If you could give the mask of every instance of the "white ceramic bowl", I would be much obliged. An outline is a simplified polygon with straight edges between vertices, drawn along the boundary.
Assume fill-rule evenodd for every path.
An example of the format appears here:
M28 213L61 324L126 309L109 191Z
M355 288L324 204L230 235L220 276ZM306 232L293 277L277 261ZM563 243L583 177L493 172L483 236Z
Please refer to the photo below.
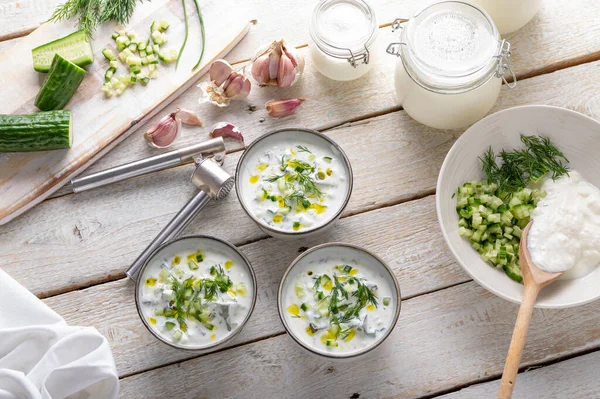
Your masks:
M396 326L401 306L401 295L400 288L391 268L381 259L367 250L351 244L336 242L332 242L316 246L305 251L293 261L284 274L279 286L277 299L279 316L287 332L298 344L311 353L331 359L349 359L369 353L384 342ZM285 311L284 296L293 289L292 285L296 276L300 271L315 267L316 264L322 263L332 258L342 260L346 263L364 265L370 265L373 269L378 271L389 284L392 294L392 300L394 305L393 316L388 328L381 337L370 346L354 351L337 353L314 347L303 339L299 337L288 321L288 316Z
M484 179L479 158L491 144L493 150L510 149L521 147L520 134L548 136L570 161L569 168L580 172L582 176L596 186L600 186L600 123L582 114L562 108L548 106L534 105L512 108L492 114L470 127L456 142L447 155L443 164L438 178L436 203L438 219L445 239L452 253L468 274L482 286L497 295L512 302L520 303L523 295L523 286L509 279L502 270L497 269L484 262L476 251L471 248L469 241L458 235L458 218L455 208L456 201L452 196L465 181ZM570 280L558 280L541 291L535 307L548 308L564 308L588 303L600 297L600 267L591 273L581 278Z
M312 237L324 233L330 229L339 218L350 200L353 187L353 172L348 158L341 147L330 138L320 132L309 129L291 127L270 132L255 140L244 152L237 163L235 183L238 199L247 215L266 233L273 237L286 240ZM248 180L247 164L255 153L283 141L292 143L304 139L330 149L334 157L342 161L347 177L347 186L343 201L340 206L329 218L309 229L297 231L290 231L274 228L255 216L243 193Z
M154 335L157 339L170 346L178 349L202 353L224 345L239 334L249 319L253 311L257 297L257 285L255 273L249 261L241 251L237 249L234 245L215 237L200 235L191 235L176 238L166 242L156 249L148 258L140 270L136 280L135 297L136 306L138 314L144 325L152 335ZM237 267L241 267L248 273L251 283L251 288L252 296L248 312L242 322L226 336L219 340L204 345L182 344L172 341L166 338L159 332L157 327L149 323L141 308L141 300L142 292L141 288L144 282L145 270L153 264L161 264L166 259L184 251L189 252L195 252L198 248L200 248L225 254L234 261Z

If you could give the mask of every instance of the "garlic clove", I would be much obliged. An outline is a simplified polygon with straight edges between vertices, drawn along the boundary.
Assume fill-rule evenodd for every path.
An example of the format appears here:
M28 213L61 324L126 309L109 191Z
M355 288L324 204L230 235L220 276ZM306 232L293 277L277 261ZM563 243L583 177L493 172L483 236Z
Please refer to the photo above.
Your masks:
M270 117L277 118L287 116L293 114L296 110L306 99L301 98L296 99L271 100L266 103L265 107Z
M259 57L253 62L252 66L251 73L254 79L258 82L263 82L269 80L269 54L264 54Z
M164 148L168 147L178 138L181 127L181 123L180 119L176 117L176 112L172 112L164 117L153 127L144 134L144 137L149 145L155 148Z
M284 53L281 57L280 62L278 75L277 80L277 86L284 88L286 87L290 87L294 81L296 75L294 70L294 66L290 58Z
M225 89L225 94L228 98L233 99L242 99L248 96L250 89L250 83L248 79L244 76L240 74L234 73L236 76L230 81Z
M244 139L242 134L236 126L230 123L226 122L218 122L212 126L210 134L209 134L211 138L218 137L227 137L232 138L239 141L243 143Z
M180 109L178 108L175 112L177 118L184 124L189 125L202 126L202 122L195 113L189 110L184 109Z
M269 58L269 80L263 83L270 85L276 85L277 77L278 76L281 54L278 49L276 49L270 53Z
M250 92L251 88L251 84L250 80L246 77L242 76L241 84L241 88L238 94L237 94L230 96L230 100L231 99L239 100L247 98Z
M210 79L214 82L216 86L219 86L225 82L225 81L233 71L232 66L225 60L220 59L213 62L209 70L209 75Z

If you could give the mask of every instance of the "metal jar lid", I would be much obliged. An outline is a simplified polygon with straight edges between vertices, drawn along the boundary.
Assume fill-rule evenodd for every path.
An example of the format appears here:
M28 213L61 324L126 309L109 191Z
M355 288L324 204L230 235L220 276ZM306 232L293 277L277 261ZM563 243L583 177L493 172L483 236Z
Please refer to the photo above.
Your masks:
M378 27L375 13L371 6L363 0L321 0L313 11L310 27L310 36L319 50L330 57L347 60L351 66L355 68L362 63L369 64L371 47L375 41L378 31Z
M402 58L402 63L409 76L422 87L430 91L448 94L456 94L472 90L482 85L494 77L500 78L512 89L516 84L516 77L510 66L509 58L511 54L509 41L502 40L492 19L484 10L470 3L450 0L437 2L420 9L409 19L396 19L391 26L394 31L400 30L400 42L391 43L387 48L388 53ZM507 82L505 72L512 74L512 83Z

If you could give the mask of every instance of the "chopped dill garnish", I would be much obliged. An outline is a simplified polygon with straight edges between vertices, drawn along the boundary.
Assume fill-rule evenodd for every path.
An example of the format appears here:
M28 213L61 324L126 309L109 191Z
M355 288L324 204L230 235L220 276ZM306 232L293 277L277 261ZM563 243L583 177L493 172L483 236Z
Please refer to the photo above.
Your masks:
M298 144L296 148L301 152L306 152L312 154L312 152L305 146L299 145Z
M490 147L480 159L482 163L482 170L486 175L488 182L496 184L498 195L501 199L509 198L514 193L526 187L530 182L535 183L539 182L547 173L551 173L554 180L568 173L568 167L564 164L569 162L562 152L557 149L551 142L549 138L541 136L526 136L521 134L520 138L525 148L509 152L502 150L498 156ZM501 159L501 165L497 163L497 158Z
M307 197L301 192L297 191L285 197L286 200L290 200L294 202L294 201L301 205L304 209L308 209L309 208L311 204Z

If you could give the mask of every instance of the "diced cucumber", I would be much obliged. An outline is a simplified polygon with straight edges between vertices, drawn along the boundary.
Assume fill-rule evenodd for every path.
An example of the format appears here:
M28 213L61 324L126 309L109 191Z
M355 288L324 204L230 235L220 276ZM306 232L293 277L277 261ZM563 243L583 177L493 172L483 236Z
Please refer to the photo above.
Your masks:
M128 37L126 36L119 36L116 40L116 44L118 52L119 51L123 51L130 43L130 41Z
M114 68L115 70L118 69L119 63L119 61L117 60L113 60L115 61L110 61L109 64L110 68Z
M160 20L159 29L162 31L164 31L168 29L170 25L167 20L162 20L161 22Z
M522 283L523 279L522 273L520 265L516 262L511 262L503 267L503 269L508 276L510 278L515 281L519 283Z
M159 23L155 21L153 21L150 27L150 31L151 35L154 31L159 31Z
M459 215L458 230L459 235L469 239L472 248L478 252L483 260L498 268L502 268L510 278L521 283L522 278L518 261L519 243L523 228L529 222L531 214L540 198L544 197L544 193L538 190L524 189L515 193L504 201L499 197L496 184L475 181L466 183L457 189L456 210Z
M59 54L65 59L80 67L93 63L93 53L91 45L84 31L80 30L69 35L37 47L32 50L33 64L34 70L41 72L48 72L54 59L55 54Z
M105 73L105 80L106 82L110 82L110 81L114 75L116 69L111 67L112 68L108 68Z
M102 53L107 60L109 61L113 61L117 59L115 55L112 50L108 48L104 48L102 51Z
M148 39L144 39L139 42L137 47L138 49L138 50L142 51L146 49L148 47L149 41Z

